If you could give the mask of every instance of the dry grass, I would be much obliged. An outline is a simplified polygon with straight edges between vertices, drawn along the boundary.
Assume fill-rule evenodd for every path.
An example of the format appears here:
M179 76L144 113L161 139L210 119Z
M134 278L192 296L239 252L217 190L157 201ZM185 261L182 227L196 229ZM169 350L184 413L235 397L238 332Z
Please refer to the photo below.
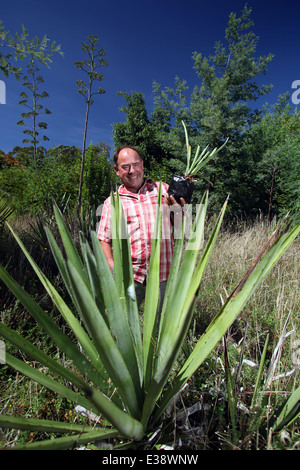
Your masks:
M254 293L236 321L230 329L228 337L228 348L232 370L236 371L241 355L241 344L245 347L242 358L259 366L267 332L269 336L269 341L264 378L275 348L283 331L285 323L288 317L287 330L288 334L283 342L271 383L266 395L270 408L280 406L283 399L287 399L294 388L299 386L299 361L295 362L293 358L295 340L299 340L300 320L300 274L299 270L300 240L297 239L274 267L260 286ZM220 234L202 282L197 302L195 320L191 336L195 340L202 334L220 308L224 300L233 291L273 232L274 227L261 223L256 223L250 226L243 225L238 232L223 230ZM231 437L226 426L226 412L221 397L226 396L226 383L224 369L224 350L222 341L194 377L193 390L199 401L212 402L212 392L217 404L214 413L216 420L214 435L222 436L223 442L220 446L230 448ZM249 410L258 369L243 364L237 390L237 396L240 404ZM252 440L243 427L241 415L239 425L244 441L238 444L238 448L246 448ZM288 446L293 438L299 446L299 422L288 443ZM277 448L284 447L278 438L274 441L271 435L269 447ZM202 449L211 444L206 436ZM267 419L268 408L263 407L262 411Z
M223 300L230 294L242 278L273 231L273 227L263 223L257 223L251 226L243 226L239 232L233 233L226 231L221 232L214 249L201 286L198 305L199 319L204 325L211 320L219 309ZM291 311L291 326L298 330L300 323L300 292L299 288L300 282L300 260L299 239L297 239L276 265L262 284L253 295L251 299L241 314L241 319L250 321L257 332L263 329L269 328L276 333L281 331L287 315Z

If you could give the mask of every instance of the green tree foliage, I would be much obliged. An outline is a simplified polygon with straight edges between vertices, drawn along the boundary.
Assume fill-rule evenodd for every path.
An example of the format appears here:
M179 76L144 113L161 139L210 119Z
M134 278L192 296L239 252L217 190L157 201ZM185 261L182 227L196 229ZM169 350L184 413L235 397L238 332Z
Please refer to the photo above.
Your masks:
M284 215L289 211L299 218L300 196L299 184L300 174L299 154L300 132L300 118L299 111L292 112L292 108L288 103L288 94L279 97L278 103L271 107L265 107L263 115L260 121L253 126L249 132L248 139L245 149L247 159L255 163L256 172L253 174L252 189L257 194L260 208L270 219L275 215Z
M2 194L6 195L17 214L28 213L35 214L49 210L53 202L52 198L58 203L68 200L70 207L75 208L77 203L79 181L81 165L81 153L79 148L60 145L46 151L43 147L37 147L37 155L38 175L33 160L33 147L17 147L13 150L9 159L1 157L0 185ZM109 148L102 143L97 146L91 144L87 149L87 161L82 203L86 208L100 205L105 198L109 196L111 189L111 184L114 184L115 178L113 166L108 157Z
M126 101L126 105L121 107L119 111L123 112L126 118L125 122L119 122L113 125L113 134L115 146L126 145L134 145L140 150L144 157L145 168L149 171L157 164L161 165L173 157L176 152L177 136L177 120L182 140L179 144L180 152L184 141L184 134L182 129L181 120L186 117L187 109L185 106L187 97L183 94L187 89L186 82L175 77L175 89L167 87L164 91L157 82L153 82L154 104L154 110L149 117L147 111L144 97L142 93L134 92L130 94L125 92L119 92L118 95L122 96Z
M159 163L161 162L163 155L160 153L161 149L157 146L156 141L155 129L151 124L147 112L144 98L142 93L134 92L130 94L123 92L117 93L124 98L126 102L126 105L121 107L120 111L125 114L126 118L125 122L116 123L113 128L113 132L114 142L116 147L123 145L129 145L137 147L142 154L144 159L145 168L148 170L153 160Z
M259 111L254 109L254 104L258 98L271 91L271 85L259 85L256 81L258 76L265 73L272 58L272 54L256 58L256 51L258 38L252 30L253 24L250 18L251 10L245 6L239 18L235 13L230 13L228 25L225 31L225 44L218 42L215 46L214 54L206 58L199 53L193 53L194 68L201 81L201 85L193 90L191 98L190 112L192 125L197 128L204 145L217 146L228 136L230 140L224 151L211 161L208 176L210 187L216 199L223 198L230 194L229 208L235 213L241 215L240 204L240 196L248 198L247 177L254 171L241 149L249 129L257 120L259 116Z
M208 141L213 145L226 136L239 142L240 134L256 120L256 111L252 111L249 104L270 91L273 85L258 85L255 81L258 75L266 73L267 66L274 56L271 55L255 58L258 38L251 29L254 25L250 18L251 10L245 7L238 19L235 13L230 13L228 25L225 31L226 45L217 42L215 46L215 53L207 58L196 52L193 54L194 68L201 81L201 86L194 89L191 101L191 116L193 123L201 130L205 130Z
M10 162L5 162L1 169L0 176L0 184L1 190L9 199L11 205L17 214L30 212L31 213L36 213L40 211L46 210L47 206L52 202L48 190L48 176L45 170L46 154L46 150L39 146L36 151L36 163L33 159L34 150L33 147L16 147L12 152L12 156L19 164L13 164Z
M71 207L75 206L77 199L77 194L81 160L80 155L80 149L74 146L69 146L59 145L59 146L52 148L47 151L47 157L45 163L45 172L47 179L47 185L49 192L58 203L64 199L68 200Z
M82 157L78 195L78 200L77 211L79 211L81 206L85 159L86 145L87 131L90 107L93 103L93 96L105 93L104 89L100 87L95 91L93 89L94 82L101 82L104 78L103 74L101 74L96 70L101 67L109 65L104 57L106 52L103 48L97 49L97 45L100 39L96 36L91 35L87 37L87 42L82 43L82 50L87 54L88 58L80 61L75 61L75 67L88 75L87 82L86 84L83 80L77 80L76 83L79 93L84 96L86 104L86 109L83 140Z
M185 147L185 138L182 124L182 120L189 122L189 115L188 98L187 94L188 88L186 81L175 76L174 88L166 87L164 89L156 82L153 83L154 102L154 109L150 116L150 120L156 131L156 139L158 144L162 151L168 166L171 173L177 173L182 174L184 166L181 158L186 154ZM193 130L190 130L191 141L193 141Z
M154 109L151 115L151 122L161 132L169 133L172 129L172 123L175 119L175 124L181 124L181 120L186 120L188 115L187 98L187 91L188 89L186 81L176 76L175 79L175 87L173 88L167 87L162 89L161 85L155 81L153 82L154 104Z
M34 150L32 146L30 147L16 147L12 152L13 157L18 163L14 164L5 162L2 166L0 174L0 182L1 192L5 194L8 198L17 215L25 213L35 214L51 210L52 196L58 201L65 184L65 179L66 173L65 168L52 160L48 158L48 153L44 147L37 147L36 152L36 162L33 158Z
M49 67L49 65L52 61L51 57L55 53L63 55L60 45L56 45L55 41L49 43L49 39L45 35L41 41L38 37L30 38L27 30L22 24L22 30L21 34L17 33L13 37L5 27L0 19L0 69L4 77L8 77L10 73L20 80L22 69L13 64L19 60L23 60L29 56L34 58L41 63Z
M162 145L160 127L165 125L165 121L157 116L156 123L148 115L144 97L142 93L133 92L130 94L123 92L117 93L126 100L126 105L122 106L120 110L126 115L126 121L114 124L113 129L113 134L115 146L127 145L136 146L143 156L146 176L151 178L157 181L170 179L172 173L168 165L168 155L167 148Z
M110 193L111 190L114 189L117 182L117 178L113 169L113 165L109 157L109 146L101 142L99 145L90 144L86 151L85 168L85 172L83 188L83 200L87 206L96 208L103 203Z

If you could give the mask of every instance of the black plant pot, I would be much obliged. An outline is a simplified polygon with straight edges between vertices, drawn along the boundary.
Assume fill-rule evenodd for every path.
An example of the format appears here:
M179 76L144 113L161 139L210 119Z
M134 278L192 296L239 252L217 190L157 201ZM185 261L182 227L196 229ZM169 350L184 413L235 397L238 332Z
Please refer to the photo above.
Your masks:
M184 199L186 203L190 203L191 202L191 198L194 190L194 183L191 181L183 177L184 176L173 175L169 186L168 193L173 196L178 203L180 203L180 198Z

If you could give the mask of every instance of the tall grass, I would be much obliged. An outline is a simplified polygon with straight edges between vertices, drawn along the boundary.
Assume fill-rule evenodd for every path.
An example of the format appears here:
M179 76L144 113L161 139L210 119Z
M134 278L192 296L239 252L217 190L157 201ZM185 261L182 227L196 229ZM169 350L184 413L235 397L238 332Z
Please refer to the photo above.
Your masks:
M204 326L211 320L225 298L234 288L256 257L258 252L263 246L274 229L272 225L262 222L257 222L250 225L244 224L238 231L224 230L220 233L204 277L201 292L198 299L198 306L199 324ZM300 262L299 240L295 240L294 243L277 264L250 299L240 316L240 321L251 320L256 331L270 329L277 338L282 328L286 314L291 310L291 323L295 326L300 325L300 293L299 289L300 281Z
M244 405L247 417L253 393L258 367L261 359L266 338L268 334L267 361L271 360L273 352L281 336L286 321L288 318L287 330L288 334L279 350L279 354L270 387L260 395L265 398L260 404L267 420L268 407L272 408L288 396L295 387L299 386L299 361L295 365L295 344L299 344L300 318L300 243L297 239L253 295L228 332L227 340L232 369L236 372L242 352L244 363L237 383L238 397L241 410ZM274 229L274 225L257 220L254 224L241 224L238 230L224 230L220 233L203 280L201 292L198 297L194 327L190 334L190 341L202 334L222 304L254 260ZM220 343L217 351L212 354L201 372L199 371L191 387L199 399L213 404L215 423L213 418L208 426L207 435L200 440L203 448L217 445L218 448L234 448L227 427L227 419L225 373L224 344ZM300 447L300 428L298 422L284 438L278 437L269 442L269 448ZM247 448L251 439L245 427L249 426L249 419L245 420L242 412L240 425L242 437L238 445L239 448ZM254 447L259 449L262 442L255 442ZM208 435L214 442L208 442ZM215 440L216 436L220 436L216 444ZM209 434L209 426L213 432Z

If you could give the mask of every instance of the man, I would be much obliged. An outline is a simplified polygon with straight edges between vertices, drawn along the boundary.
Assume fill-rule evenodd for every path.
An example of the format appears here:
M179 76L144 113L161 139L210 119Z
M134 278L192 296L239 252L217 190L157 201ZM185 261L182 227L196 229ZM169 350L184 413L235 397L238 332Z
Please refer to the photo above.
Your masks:
M119 194L127 221L128 233L130 243L136 294L138 305L144 299L147 277L149 266L152 240L157 202L159 184L144 176L144 169L142 157L135 147L125 146L118 149L114 155L114 170L123 183L118 189ZM160 309L161 307L173 255L173 240L170 228L170 211L165 210L163 214L167 213L169 217L163 216L162 231L165 235L161 241L160 280ZM110 196L104 203L98 234L99 239L110 269L113 269L113 256L111 234L110 211ZM162 206L163 210L171 206L176 210L181 210L185 202L182 198L180 206L174 198L167 193L168 187L167 183L162 183Z

